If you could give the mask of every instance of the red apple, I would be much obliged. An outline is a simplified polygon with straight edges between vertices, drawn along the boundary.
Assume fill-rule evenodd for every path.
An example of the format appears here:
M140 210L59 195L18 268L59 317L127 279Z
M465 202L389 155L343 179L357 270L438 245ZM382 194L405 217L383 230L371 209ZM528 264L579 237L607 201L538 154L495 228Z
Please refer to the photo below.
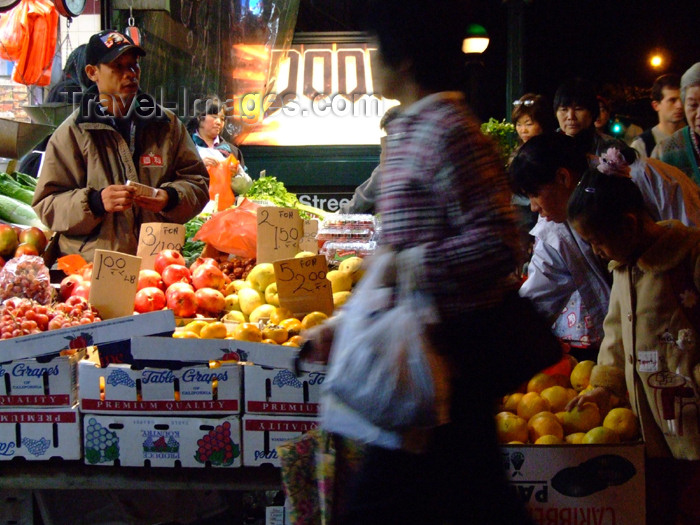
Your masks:
M177 282L167 287L165 292L166 300L175 292L178 291L188 290L194 292L194 288L191 284L183 282Z
M67 276L61 281L59 290L59 294L62 301L66 301L72 294L76 286L84 282L84 279L80 275L76 274L72 274Z
M192 277L190 271L186 266L178 264L172 264L165 267L162 273L162 277L164 284L168 287L177 282L192 283Z
M17 233L13 227L4 223L0 223L0 256L7 258L13 257L19 242Z
M195 295L197 300L197 313L207 316L215 317L224 310L225 304L225 297L221 292L212 288L205 288L196 289Z
M165 293L160 288L154 287L147 287L137 291L135 298L134 310L139 313L145 313L163 309L166 304L166 300Z
M190 266L190 271L193 273L200 266L204 264L209 264L219 268L219 263L214 258L206 257L198 257Z
M19 242L33 245L37 250L39 254L43 253L47 245L48 241L44 232L39 227L30 227L23 230L19 235Z
M81 297L89 301L89 298L91 286L91 281L84 281L75 286L71 295Z
M171 292L167 299L167 308L171 309L176 316L187 318L192 317L196 314L197 308L197 300L193 289L179 288Z
M192 274L192 283L196 290L203 288L212 288L216 290L221 290L224 286L224 274L218 267L208 264L201 264Z
M140 270L138 280L137 287L137 291L149 287L155 287L160 289L164 291L167 287L164 282L160 274L154 270L144 269L145 270Z
M165 267L172 264L179 264L185 266L186 262L183 255L179 252L175 250L162 250L156 257L154 264L154 270L162 275Z

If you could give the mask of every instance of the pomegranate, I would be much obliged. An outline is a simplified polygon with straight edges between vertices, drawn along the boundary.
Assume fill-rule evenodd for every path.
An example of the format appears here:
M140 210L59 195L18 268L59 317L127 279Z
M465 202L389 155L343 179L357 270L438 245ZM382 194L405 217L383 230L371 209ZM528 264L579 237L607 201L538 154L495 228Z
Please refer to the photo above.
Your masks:
M156 257L154 264L154 270L162 275L165 267L172 264L179 264L185 266L186 262L183 255L179 252L175 250L162 250Z
M197 302L197 313L207 316L215 317L223 311L225 306L225 297L221 292L212 288L205 288L196 289L195 295Z
M222 290L225 284L224 274L218 267L208 264L202 264L192 273L192 283L196 290L204 288L212 288L216 290Z
M197 309L197 301L195 293L192 289L188 289L184 287L178 287L167 296L167 306L176 316L188 318L195 316ZM177 286L177 283L172 286Z
M91 286L91 281L86 280L76 285L73 289L72 296L76 296L81 297L89 301L90 292Z
M167 288L174 283L179 282L192 283L192 277L190 271L186 266L178 264L172 264L165 267L162 273L162 279Z
M145 270L140 270L138 280L137 287L137 291L149 287L155 287L161 289L163 292L167 288L160 274L154 270L144 269Z
M85 281L80 275L74 274L73 275L69 275L62 280L60 284L59 293L62 301L66 301L72 294L76 286Z
M204 264L210 264L218 268L219 268L219 264L214 258L204 257L198 257L190 266L190 271L193 273L200 266Z
M167 287L165 292L166 300L169 299L170 295L176 291L187 290L194 292L194 288L191 284L183 282L177 282Z
M159 287L147 287L137 291L135 298L134 310L139 313L145 313L163 309L166 304L166 300L165 293Z

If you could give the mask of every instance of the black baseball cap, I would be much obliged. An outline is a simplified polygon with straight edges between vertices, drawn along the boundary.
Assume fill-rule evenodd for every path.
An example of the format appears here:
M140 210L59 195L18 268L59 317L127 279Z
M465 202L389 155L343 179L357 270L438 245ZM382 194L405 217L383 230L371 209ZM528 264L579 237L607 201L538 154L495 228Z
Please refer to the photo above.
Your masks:
M86 49L86 65L106 64L111 62L128 50L134 49L139 56L145 56L146 52L141 47L137 45L127 36L115 30L105 30L93 35L90 39Z

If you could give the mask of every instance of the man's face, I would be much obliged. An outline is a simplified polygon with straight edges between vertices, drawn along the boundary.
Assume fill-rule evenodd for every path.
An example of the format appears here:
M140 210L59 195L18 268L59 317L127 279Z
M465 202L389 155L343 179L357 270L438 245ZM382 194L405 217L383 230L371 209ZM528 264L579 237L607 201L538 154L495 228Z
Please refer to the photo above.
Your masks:
M591 112L582 106L576 104L572 104L567 106L559 106L556 112L557 120L562 131L567 135L573 137L583 130L590 128L593 122L593 118Z
M684 111L680 96L680 89L669 88L665 87L662 91L663 98L659 101L653 101L652 104L653 108L658 112L659 122L662 122L676 125L682 122L684 118Z
M530 207L533 212L537 213L548 221L552 221L556 223L562 223L566 221L567 217L567 203L572 191L558 180L553 181L555 182L543 185L537 193L527 195L530 201Z
M108 64L99 64L95 66L87 66L86 70L88 77L96 83L100 94L113 95L119 95L124 98L130 100L137 94L141 72L138 60L138 56L135 50L128 50Z
M700 103L700 85L693 86L686 89L685 102L684 109L687 122L696 133L700 134L700 111L699 107Z

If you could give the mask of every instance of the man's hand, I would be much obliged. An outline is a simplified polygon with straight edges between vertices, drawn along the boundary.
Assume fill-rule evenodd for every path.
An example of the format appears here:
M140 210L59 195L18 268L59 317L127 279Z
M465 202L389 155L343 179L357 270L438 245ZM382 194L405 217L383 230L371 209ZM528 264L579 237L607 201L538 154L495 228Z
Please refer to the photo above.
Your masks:
M155 212L159 212L168 204L168 193L162 189L157 189L156 196L154 197L149 197L137 195L133 200L134 204L149 211Z
M203 159L204 166L208 168L217 166L220 162L215 159L210 157L207 157Z
M134 202L135 188L124 185L110 185L103 189L101 193L102 202L106 212L111 213L122 212L132 207Z
M573 410L575 407L582 408L585 403L592 402L596 404L602 411L606 412L609 410L611 402L611 393L606 387L598 387L580 394L574 398L567 404L566 408L567 412Z

